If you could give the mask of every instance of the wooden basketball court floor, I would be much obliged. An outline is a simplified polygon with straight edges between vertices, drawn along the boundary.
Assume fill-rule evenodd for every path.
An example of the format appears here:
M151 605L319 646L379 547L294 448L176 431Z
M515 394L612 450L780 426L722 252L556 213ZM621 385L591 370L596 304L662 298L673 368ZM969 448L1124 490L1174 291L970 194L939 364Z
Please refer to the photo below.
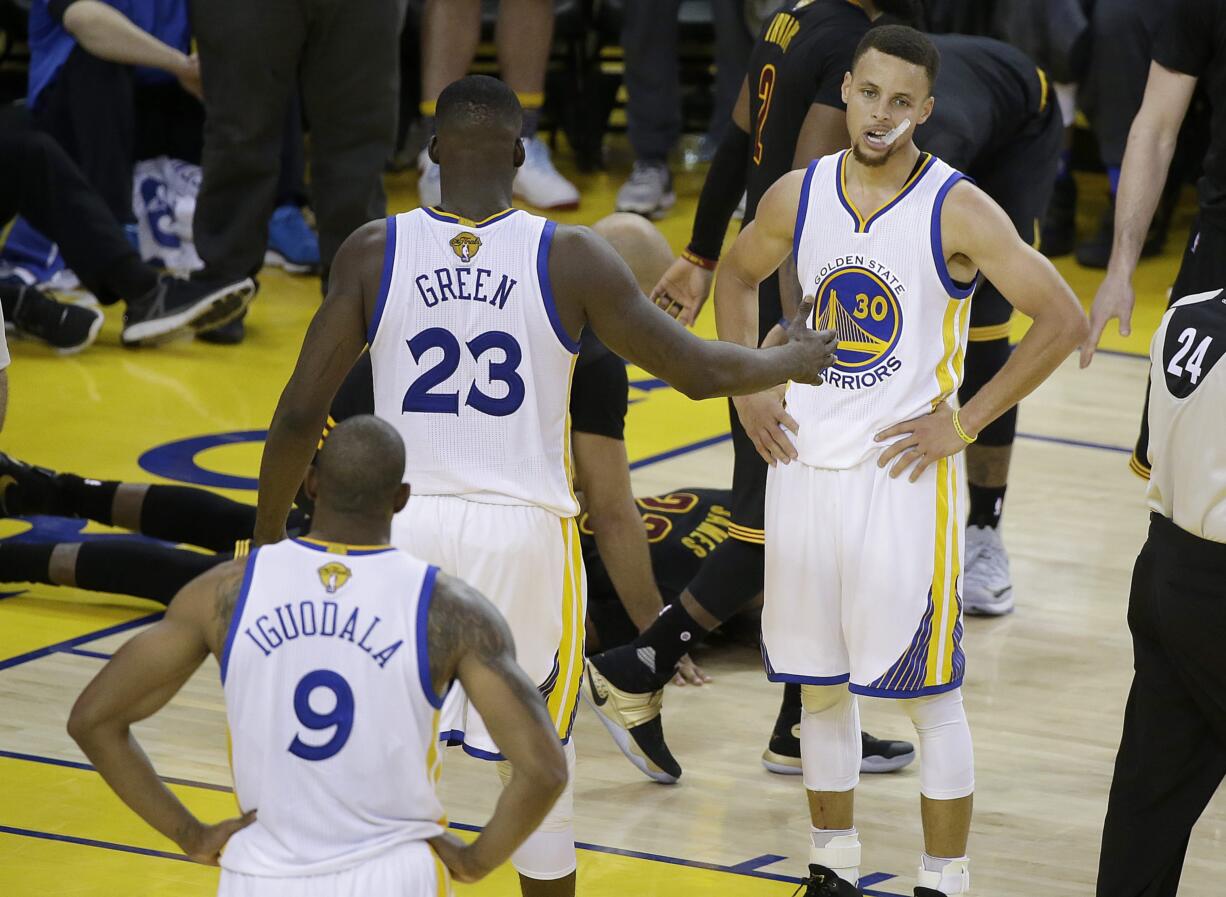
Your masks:
M1006 619L968 619L966 692L977 757L976 812L970 848L976 895L1092 894L1101 826L1131 667L1125 612L1130 570L1147 526L1142 484L1127 469L1147 371L1143 357L1177 264L1189 218L1183 214L1164 256L1142 265L1134 336L1108 336L1105 353L1084 373L1070 360L1023 408L1003 531L1012 559L1018 610ZM765 681L756 651L732 647L697 654L716 680L704 688L668 688L665 729L686 774L675 788L651 784L625 762L587 709L578 716L577 824L582 895L787 895L805 870L807 819L800 781L765 773L758 761L777 708L778 690ZM232 349L188 342L154 351L129 352L118 347L118 316L111 313L97 346L66 360L28 342L14 345L9 416L0 448L32 462L96 477L204 483L251 502L262 434L318 299L317 282L268 271L251 315L248 341ZM158 607L136 600L43 587L14 588L0 600L0 896L213 894L217 871L188 863L113 797L64 732L67 713L77 693L118 645L154 617ZM731 481L723 402L695 404L635 371L627 440L639 493ZM210 821L232 813L223 706L214 663L210 660L168 709L137 729L161 774L197 812ZM895 775L864 777L857 797L867 894L910 895L920 848L917 770L914 766ZM1217 894L1226 875L1226 802L1219 795L1200 822L1189 853L1183 894ZM442 785L448 813L462 831L487 819L496 786L494 771L452 751ZM612 210L618 174L579 176L584 207L562 220L590 222ZM660 225L676 249L685 243L702 173L694 170L678 178L679 209ZM864 727L881 736L912 737L905 715L880 701L862 701ZM0 521L0 538L37 528L49 538L73 538L79 524L45 519ZM1100 276L1065 259L1058 265L1088 306ZM518 893L506 867L482 884L456 888L475 897ZM415 175L389 177L392 209L415 205ZM1092 228L1098 208L1083 209L1082 230ZM1088 178L1082 197L1104 192ZM698 330L714 332L709 310ZM107 532L90 524L86 538Z

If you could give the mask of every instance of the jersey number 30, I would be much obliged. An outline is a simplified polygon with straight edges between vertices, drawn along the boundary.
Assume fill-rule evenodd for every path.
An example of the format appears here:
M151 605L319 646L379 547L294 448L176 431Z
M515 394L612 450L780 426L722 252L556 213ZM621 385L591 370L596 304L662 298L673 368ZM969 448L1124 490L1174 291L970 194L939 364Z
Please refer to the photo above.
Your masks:
M406 342L415 362L420 362L424 355L432 349L442 350L442 357L411 384L404 397L402 407L404 413L440 413L459 414L460 400L458 391L432 391L458 371L461 357L461 344L450 330L434 327L422 331ZM489 396L474 383L470 384L464 404L490 416L507 416L519 409L525 397L525 383L517 372L523 356L520 345L512 335L503 331L491 330L466 342L466 347L474 360L479 361L483 355L494 350L502 351L503 360L489 363L490 382L506 384L506 394L500 397Z
M302 759L310 761L325 760L335 755L344 747L352 732L354 708L354 694L348 682L339 674L333 671L320 669L306 674L299 682L295 690L293 700L295 713L300 723L308 729L315 731L334 730L330 738L322 744L309 744L296 734L288 748L289 752ZM316 712L311 706L311 695L318 690L331 691L334 700L332 710L322 713Z

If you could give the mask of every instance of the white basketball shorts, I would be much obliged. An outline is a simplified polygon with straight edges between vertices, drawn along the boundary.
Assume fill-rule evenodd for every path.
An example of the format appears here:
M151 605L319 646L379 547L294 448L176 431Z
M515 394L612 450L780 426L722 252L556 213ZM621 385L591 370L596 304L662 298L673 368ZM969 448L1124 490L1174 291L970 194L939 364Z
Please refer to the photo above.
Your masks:
M393 521L392 540L396 546L468 583L486 596L507 620L515 642L517 661L546 698L548 709L561 740L569 741L583 668L586 603L586 580L576 522L535 506L483 504L453 496L414 496ZM481 719L457 683L445 701L440 719L440 737L475 757L490 760L504 760Z
M894 480L871 459L849 469L818 469L796 461L770 468L766 490L765 604L762 619L763 655L770 680L817 685L848 684L853 693L907 699L958 688L963 678L961 575L965 517L962 496L966 494L962 454L934 463L912 484L905 474Z
M396 895L400 897L450 897L452 891L448 871L425 841L412 841L397 845L345 869L324 874L280 877L249 875L222 869L217 897L370 897L374 895Z

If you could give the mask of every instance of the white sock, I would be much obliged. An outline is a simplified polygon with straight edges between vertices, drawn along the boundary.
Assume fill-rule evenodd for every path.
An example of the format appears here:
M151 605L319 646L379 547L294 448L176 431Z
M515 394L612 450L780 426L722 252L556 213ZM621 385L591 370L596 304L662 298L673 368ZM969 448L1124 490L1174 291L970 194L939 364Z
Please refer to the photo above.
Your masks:
M809 856L809 863L827 867L844 880L854 885L858 883L861 854L861 846L856 829L834 830L819 829L811 826L811 846Z
M950 897L968 894L970 886L969 858L965 856L956 858L933 857L925 853L922 856L922 863L919 869L917 884L921 887L930 888Z

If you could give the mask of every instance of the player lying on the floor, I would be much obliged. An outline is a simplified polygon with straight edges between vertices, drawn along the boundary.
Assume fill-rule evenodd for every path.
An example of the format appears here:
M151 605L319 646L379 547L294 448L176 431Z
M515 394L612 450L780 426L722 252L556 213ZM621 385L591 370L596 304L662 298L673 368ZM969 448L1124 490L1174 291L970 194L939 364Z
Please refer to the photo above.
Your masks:
M68 731L108 784L130 808L199 863L223 866L218 893L224 897L261 893L392 893L413 897L450 892L448 872L459 881L475 882L508 860L546 815L566 786L568 766L537 688L516 663L510 631L494 607L470 586L389 545L392 518L409 501L403 441L389 425L372 416L360 416L340 424L307 475L306 489L317 502L309 536L263 547L248 559L225 562L182 590L162 620L124 644L81 694L68 720ZM167 704L210 653L220 664L239 817L206 825L166 788L129 729ZM448 833L437 794L439 707L456 681L481 711L512 769L491 819L471 845ZM252 634L274 610L300 616L292 636L264 645ZM364 635L381 645L377 653L344 637L357 619L374 617ZM322 713L311 705L316 692L332 692L333 710ZM335 635L339 600L350 620ZM295 605L280 605L286 589L295 596ZM290 885L313 875L311 888ZM353 546L384 546L355 552Z
M103 481L32 466L0 453L0 514L7 516L46 515L87 519L132 530L150 538L98 537L69 542L46 543L0 540L0 582L31 582L146 598L166 604L191 580L233 558L236 543L244 553L254 525L255 507L200 488L143 483ZM649 545L654 584L666 601L674 601L714 548L728 537L730 491L688 487L670 494L637 499L637 511ZM581 541L588 583L588 630L591 650L603 650L631 642L639 631L620 595L591 527L588 513L580 518ZM879 739L863 732L863 773L887 773L908 766L916 756L911 742ZM795 775L801 773L797 734L776 732L764 763L773 772ZM311 516L298 508L291 519L290 536L303 534L310 528ZM179 543L210 551L179 547Z

